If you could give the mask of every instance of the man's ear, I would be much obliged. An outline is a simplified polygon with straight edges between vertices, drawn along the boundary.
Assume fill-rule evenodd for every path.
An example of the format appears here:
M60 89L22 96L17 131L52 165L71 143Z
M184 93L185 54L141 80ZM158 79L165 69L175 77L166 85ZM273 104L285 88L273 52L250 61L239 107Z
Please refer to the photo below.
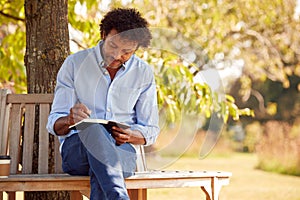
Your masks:
M105 40L106 39L106 35L104 31L103 31L101 35L102 40Z

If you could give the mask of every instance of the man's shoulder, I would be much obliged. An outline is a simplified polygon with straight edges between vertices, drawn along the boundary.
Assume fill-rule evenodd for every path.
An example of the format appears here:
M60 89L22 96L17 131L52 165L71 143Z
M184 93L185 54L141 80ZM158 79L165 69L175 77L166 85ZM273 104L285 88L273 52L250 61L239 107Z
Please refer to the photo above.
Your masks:
M95 47L91 47L93 48L84 49L72 54L71 54L65 59L64 64L62 68L75 69L73 70L79 69L83 66L90 66L90 64L95 62L97 60L96 58L95 51Z
M154 75L154 70L152 65L151 65L141 58L135 55L134 55L130 63L131 67L130 65L129 71L133 72L129 74L135 74L135 77L139 77L141 81L142 80L146 80L144 79L151 80L152 80Z
M151 68L148 62L147 62L138 56L134 54L132 57L132 61L131 61L133 66L137 68L144 69L149 69Z
M94 48L96 47L92 47L92 48L83 49L78 51L74 53L69 55L68 57L72 59L80 58L85 57L89 54L93 53L94 52Z

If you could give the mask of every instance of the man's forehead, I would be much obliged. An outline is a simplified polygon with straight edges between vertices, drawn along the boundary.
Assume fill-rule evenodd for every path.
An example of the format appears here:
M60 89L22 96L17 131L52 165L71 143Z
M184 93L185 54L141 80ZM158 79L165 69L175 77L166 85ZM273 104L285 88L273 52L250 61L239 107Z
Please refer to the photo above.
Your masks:
M107 39L112 42L123 43L128 45L137 46L138 44L138 42L132 39L134 37L130 37L131 35L130 36L130 31L126 31L126 32L119 33L115 30L114 29L107 35Z

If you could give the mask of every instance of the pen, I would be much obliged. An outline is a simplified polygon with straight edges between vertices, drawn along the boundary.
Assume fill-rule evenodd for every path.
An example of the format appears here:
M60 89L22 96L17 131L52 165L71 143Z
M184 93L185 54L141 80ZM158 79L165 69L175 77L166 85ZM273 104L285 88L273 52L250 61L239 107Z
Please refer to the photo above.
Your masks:
M76 103L77 104L81 104L85 107L86 107L87 111L86 113L85 110L82 110L84 113L88 115L88 119L90 116L91 112L92 111L88 108L83 104L81 102L78 97Z

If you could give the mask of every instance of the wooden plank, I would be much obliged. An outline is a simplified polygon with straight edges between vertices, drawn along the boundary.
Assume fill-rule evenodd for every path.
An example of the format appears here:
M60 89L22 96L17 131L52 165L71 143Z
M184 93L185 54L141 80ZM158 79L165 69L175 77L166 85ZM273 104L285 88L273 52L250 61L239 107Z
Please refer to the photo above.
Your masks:
M6 101L8 92L9 91L5 89L1 89L0 92L0 128L4 127L3 126L4 119L5 113Z
M5 182L14 182L21 181L19 182L28 181L37 181L35 182L41 181L39 182L48 181L65 181L63 180L70 181L89 181L89 176L76 176L70 175L66 173L63 173L59 174L13 174L8 176L10 177L6 178L2 178L0 179L0 183ZM1 189L0 191L2 191Z
M12 104L11 116L10 123L9 122L11 129L10 127L9 136L9 154L11 158L11 162L10 171L11 174L16 174L18 169L18 164L20 160L20 147L21 127L21 120L23 112L23 110L21 106L21 104Z
M0 93L0 130L3 130L4 122L4 118L6 110L5 107L6 109L6 90L2 90L1 88ZM0 151L1 155L7 154L6 153L6 142L3 138L4 135L1 132L0 137Z
M7 96L7 103L26 103L24 104L31 103L52 103L53 99L53 94L10 94L8 95Z
M2 130L0 138L2 140L0 140L1 145L1 149L0 151L1 155L8 155L8 136L9 120L11 108L11 104L8 104L3 110L5 109L5 113L3 125L1 130Z
M89 189L90 185L88 181L71 181L68 180L64 181L59 181L55 182L51 181L35 182L31 181L21 182L11 182L7 183L2 187L1 182L0 185L0 190L9 191L75 191L79 189L84 190L85 190Z
M81 190L80 192L81 194L89 199L90 199L90 190L83 190L85 191Z
M48 117L50 110L50 105L48 104L40 104L39 111L39 149L38 168L38 173L40 174L44 174L48 173L48 162L49 153L48 155L49 145L49 134L46 129L46 126Z
M152 171L139 172L135 172L135 175L129 177L126 179L157 179L176 178L185 178L189 177L192 178L203 177L209 177L207 178L214 177L220 178L225 177L231 177L232 175L233 174L229 172L217 171L182 171L184 170L178 171L169 170L165 171L155 170L150 170Z
M77 179L74 180L65 178L61 179L46 179L34 181L34 179L31 179L31 181L27 180L26 181L21 178L17 181L0 181L0 191L72 191L85 190L89 190L90 186L89 179L83 180Z
M16 192L7 192L8 198L8 200L16 200Z
M7 140L8 136L7 127L7 114L6 104L7 94L11 93L10 92L10 91L5 89L1 89L0 92L0 129L2 132L0 135L0 155L6 155L7 153L7 144L8 146Z
M27 174L32 173L33 155L34 132L35 120L35 104L26 104L25 106L25 110L24 129L23 146L23 150L22 169L22 173L23 173Z
M60 174L32 174L34 175L26 174L19 174L11 175L7 178L0 179L0 182L7 181L5 182L14 181L40 181L47 180L51 181L68 179L69 180L88 180L89 182L89 176L75 176L64 173ZM211 172L212 176L207 176L207 175L203 173L203 177L200 172L195 175L189 176L181 175L181 172L177 173L177 175L169 176L169 173L170 172L162 172L160 177L156 175L152 175L152 171L151 173L150 171L148 176L136 175L129 177L125 179L126 181L151 180L157 180L172 179L176 180L177 179L196 178L207 179L215 177L219 179L229 179L228 172L220 172L217 174L221 173L220 177L215 175L218 173L215 173ZM164 174L168 174L166 177Z
M82 194L78 191L73 191L71 192L70 193L70 200L82 200L83 198Z
M187 176L185 172L179 172L175 174L173 171L167 171L155 172L155 174L152 171L146 172L142 174L138 173L139 174L131 176L125 179L125 180L130 182L131 181L148 180L153 180L157 181L164 180L169 180L173 179L173 180L190 178L191 179L200 179L207 180L215 177L219 180L228 179L231 177L231 173L227 172L211 172L207 173L209 174L208 176L206 172L201 172L201 171L193 173L192 172L190 176ZM5 182L14 181L41 181L46 180L51 181L62 180L66 179L67 180L85 180L89 181L89 176L76 176L70 175L66 173L62 173L60 174L19 174L11 175L7 178L0 179L0 182L7 181ZM143 174L147 174L148 175L143 175Z
M142 188L146 189L147 188L151 189L158 188L174 188L193 187L199 187L203 185L207 185L209 186L211 182L211 178L171 178L167 179L126 179L126 187L129 189L138 189Z
M147 189L129 189L128 192L128 194L130 198L130 200L147 200Z
M54 140L54 157L55 161L54 159L55 165L55 173L63 173L62 166L62 160L61 155L59 150L60 144L60 143L57 137L55 137Z
M224 176L220 177L210 176L211 177L205 176L196 176L192 177L180 176L180 175L172 177L163 177L164 174L162 174L162 177L154 176L143 177L135 176L125 179L127 189L160 188L193 187L197 187L202 186L209 187L213 184L212 181L217 181L220 186L229 184L229 177ZM73 176L66 174L23 174L21 175L12 175L8 178L0 179L0 184L3 188L3 183L8 184L11 182L33 182L40 183L45 182L49 183L62 182L84 182L81 184L89 184L89 176ZM78 185L78 190L85 190ZM56 187L55 185L50 187ZM0 186L0 192L2 188Z
M0 179L0 191L59 191L66 190L68 191L89 190L89 176L71 176L66 174L56 175L52 174L36 175L23 175L15 175L5 179ZM190 182L197 179L197 184L185 185L189 187L194 186L196 187L201 186L201 188L208 188L209 190L204 189L204 191L207 197L207 200L217 200L219 191L214 188L208 187L214 185L216 180L218 183L218 188L224 185L227 185L229 181L229 177L225 178L223 177L219 178L213 177L189 177L179 176L181 177L169 178L163 178L163 179L155 177L154 179L148 177L141 179L126 179L126 185L130 196L134 199L147 199L146 192L146 188L166 188L170 187L174 188L184 186L181 184L178 185L171 182L178 182L179 180L183 183ZM150 181L153 182L149 185L142 183L141 184L141 180L146 181ZM128 184L128 181L135 184L138 187L132 187L132 185Z

